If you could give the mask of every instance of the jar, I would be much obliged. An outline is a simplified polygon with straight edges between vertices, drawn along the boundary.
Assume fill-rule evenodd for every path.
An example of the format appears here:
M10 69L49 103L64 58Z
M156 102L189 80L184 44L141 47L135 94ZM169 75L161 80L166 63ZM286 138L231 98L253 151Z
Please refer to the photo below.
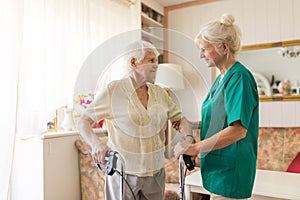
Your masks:
M291 84L289 80L285 80L285 81L280 82L278 86L278 88L279 92L283 95L290 95L291 93Z
M61 127L66 131L70 131L74 129L75 125L73 117L73 109L71 108L64 108L64 118L61 124Z

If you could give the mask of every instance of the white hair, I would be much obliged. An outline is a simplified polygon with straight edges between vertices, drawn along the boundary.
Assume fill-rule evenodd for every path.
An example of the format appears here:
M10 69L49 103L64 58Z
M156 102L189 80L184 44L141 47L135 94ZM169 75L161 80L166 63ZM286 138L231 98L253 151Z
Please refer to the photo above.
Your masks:
M154 45L146 41L142 40L138 40L127 46L127 47L125 50L125 61L130 67L130 61L133 57L135 59L137 63L141 62L145 57L147 51L151 51L155 53L156 57L158 57L159 53Z

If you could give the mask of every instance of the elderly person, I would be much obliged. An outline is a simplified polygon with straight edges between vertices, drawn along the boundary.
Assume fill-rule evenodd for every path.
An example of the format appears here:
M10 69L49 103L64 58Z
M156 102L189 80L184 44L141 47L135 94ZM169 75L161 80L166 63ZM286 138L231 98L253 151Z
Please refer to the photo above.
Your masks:
M123 198L130 200L134 199L141 200L162 200L164 196L165 184L164 158L165 140L165 133L168 119L172 122L174 128L178 128L181 117L181 111L171 99L165 90L158 86L153 84L155 79L158 66L158 53L155 47L151 43L140 40L130 44L126 51L127 59L127 64L130 69L130 73L128 77L110 83L96 94L94 101L79 120L78 129L83 138L92 147L92 156L95 162L101 164L105 164L105 155L107 151L112 150L118 152L125 162L125 176L130 188L125 183ZM120 189L120 173L115 173L111 176L106 176L105 187L105 199L110 200L119 199ZM93 131L90 126L93 122L101 120L105 118L108 131L108 142L102 141ZM116 170L121 171L119 163Z
M200 58L204 59L209 67L216 67L220 71L220 75L218 75L202 105L202 122L197 124L201 129L200 138L200 142L190 145L183 142L179 143L174 147L174 152L177 157L181 154L186 154L194 156L200 153L200 164L203 183L204 188L211 192L211 200L245 199L251 197L256 170L259 110L258 95L256 83L250 71L242 64L236 60L236 55L240 49L241 43L241 37L239 29L234 23L234 17L229 14L224 14L219 20L213 21L205 25L197 36L195 40L200 49Z

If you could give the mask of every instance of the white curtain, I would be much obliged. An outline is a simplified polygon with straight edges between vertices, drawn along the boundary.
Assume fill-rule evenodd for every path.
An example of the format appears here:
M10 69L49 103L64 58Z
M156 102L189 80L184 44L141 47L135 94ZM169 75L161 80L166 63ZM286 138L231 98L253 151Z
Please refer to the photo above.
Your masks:
M72 104L73 99L73 89L77 74L84 60L96 47L107 39L119 33L139 28L140 26L138 1L135 5L128 4L125 0L11 0L0 0L0 72L1 112L0 125L1 129L0 150L0 199L9 199L9 185L14 155L14 146L16 137L36 135L45 130L47 122L55 117L55 111L58 107L68 104Z

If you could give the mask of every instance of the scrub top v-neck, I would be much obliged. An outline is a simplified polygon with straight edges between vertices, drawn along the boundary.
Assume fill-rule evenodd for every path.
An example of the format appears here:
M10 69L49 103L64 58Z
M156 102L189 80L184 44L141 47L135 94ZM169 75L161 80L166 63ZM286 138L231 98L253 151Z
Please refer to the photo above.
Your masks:
M236 121L241 121L241 123L247 130L246 137L224 148L204 153L201 153L201 163L200 163L203 182L204 187L210 192L224 196L235 198L247 198L251 196L256 169L257 148L258 126L258 98L256 82L249 70L237 61L227 72L222 79L220 74L216 79L207 96L202 105L202 115L201 140L211 137L223 129L229 126Z

